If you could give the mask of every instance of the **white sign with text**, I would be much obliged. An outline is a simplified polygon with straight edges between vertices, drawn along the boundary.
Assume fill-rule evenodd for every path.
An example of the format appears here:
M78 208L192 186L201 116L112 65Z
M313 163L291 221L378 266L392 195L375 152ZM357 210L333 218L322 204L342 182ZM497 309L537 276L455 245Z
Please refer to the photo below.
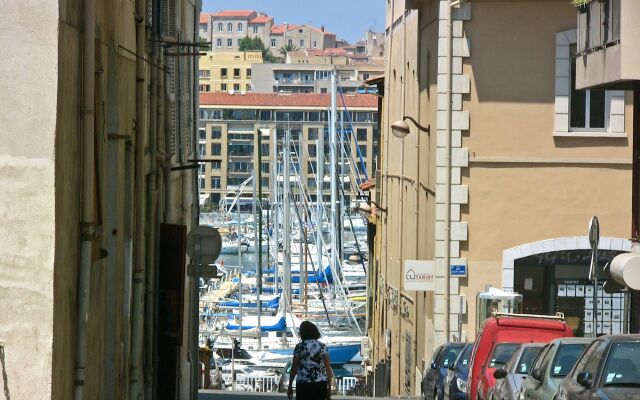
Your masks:
M431 260L405 260L403 268L403 284L404 290L421 291L434 291L435 279L435 262Z

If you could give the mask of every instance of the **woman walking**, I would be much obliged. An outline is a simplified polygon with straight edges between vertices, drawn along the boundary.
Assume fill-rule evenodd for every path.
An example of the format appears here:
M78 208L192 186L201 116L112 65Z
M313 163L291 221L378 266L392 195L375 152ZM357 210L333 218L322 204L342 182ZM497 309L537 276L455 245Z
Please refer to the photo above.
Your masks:
M293 395L292 385L294 377L296 377L296 400L326 400L330 395L330 386L333 375L327 348L324 344L318 341L320 334L316 325L308 321L303 321L299 328L301 340L294 349L292 366L287 393L287 396L291 399Z

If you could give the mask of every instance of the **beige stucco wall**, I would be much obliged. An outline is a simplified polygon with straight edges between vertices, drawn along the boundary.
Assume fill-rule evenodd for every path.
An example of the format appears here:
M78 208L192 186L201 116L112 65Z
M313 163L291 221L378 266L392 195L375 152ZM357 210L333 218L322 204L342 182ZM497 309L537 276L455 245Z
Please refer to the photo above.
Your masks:
M0 379L3 390L16 399L41 399L50 398L53 324L53 269L55 224L54 193L54 137L56 120L58 41L58 5L56 1L43 3L30 0L21 2L4 2L3 13L8 21L21 21L21 24L6 24L0 30L0 46L12 53L0 61L0 92L6 100L0 111L0 183L3 194L0 199L0 289ZM38 54L38 62L34 64L34 54Z

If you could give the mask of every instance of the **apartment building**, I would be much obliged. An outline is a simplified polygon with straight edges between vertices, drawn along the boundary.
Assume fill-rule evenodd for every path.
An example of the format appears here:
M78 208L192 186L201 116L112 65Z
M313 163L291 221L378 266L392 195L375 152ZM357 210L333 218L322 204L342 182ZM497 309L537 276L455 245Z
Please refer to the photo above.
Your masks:
M361 87L364 81L375 76L382 75L384 71L384 66L379 64L365 64L361 65L343 64L330 64L337 61L334 57L324 58L325 64L293 63L289 64L279 63L266 63L252 67L252 86L254 91L261 92L314 93L328 93L330 89L330 79L331 71L336 70L339 85L344 92L354 92ZM314 61L323 61L317 55Z
M295 180L309 187L314 199L316 184L315 175L317 155L317 140L319 135L326 135L325 147L326 163L325 172L329 170L328 164L329 156L327 120L330 98L329 94L283 94L254 92L244 94L214 93L201 93L200 101L199 155L204 161L199 173L200 194L208 197L215 206L228 194L232 193L260 167L263 173L261 185L265 195L269 194L275 156L272 152L273 139L278 141L278 149L282 148L285 131L289 129L291 136L290 146L295 170L300 172ZM342 170L346 182L345 193L350 193L356 183L349 180L349 176L359 175L359 179L365 180L373 175L377 165L378 127L377 99L371 95L347 95L338 99L338 115L343 141L345 162ZM324 184L325 195L329 197L329 181ZM260 143L262 160L257 158Z
M230 91L239 92L247 92L252 90L251 79L252 81L252 66L263 63L262 51L243 51L241 52L232 52L226 53L208 52L203 56L199 56L199 90L201 93L212 92L226 92Z
M259 37L266 46L270 48L276 57L280 48L288 44L300 48L313 48L322 49L336 47L336 35L325 31L323 26L319 28L306 25L275 24L273 18L264 13L251 10L227 10L214 13L202 13L200 19L199 36L211 44L210 50L217 52L234 52L239 50L239 42L245 37Z
M639 330L636 295L609 295L596 290L603 303L601 324L592 326L593 305L587 294L595 292L588 279L589 261L588 221L595 215L600 221L599 266L605 266L613 257L632 248L630 237L637 237L631 226L631 191L634 119L631 94L616 86L607 91L580 91L576 86L577 10L566 0L541 1L461 2L452 8L447 0L395 0L387 2L385 76L377 83L384 95L381 117L380 169L372 194L372 223L376 225L370 254L369 382L373 395L419 395L419 383L436 347L444 342L474 340L478 328L476 296L488 285L523 294L523 312L535 314L562 312L576 335ZM409 261L433 267L434 290L415 291L405 287L403 271ZM450 266L465 265L466 276L452 276ZM629 309L631 317L626 326L624 316ZM453 22L451 32L447 20L450 14Z

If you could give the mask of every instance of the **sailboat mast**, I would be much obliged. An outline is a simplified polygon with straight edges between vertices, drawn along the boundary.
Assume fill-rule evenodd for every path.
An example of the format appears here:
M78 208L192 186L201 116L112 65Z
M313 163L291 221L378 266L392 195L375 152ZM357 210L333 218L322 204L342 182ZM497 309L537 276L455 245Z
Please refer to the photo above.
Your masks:
M258 254L259 260L256 273L256 284L257 288L256 292L257 298L257 318L258 340L258 349L261 349L261 280L262 276L261 263L261 242L262 238L261 229L258 233L258 224L256 218L260 218L260 222L262 217L260 209L260 217L257 217L256 210L257 210L256 191L257 180L256 178L259 173L260 169L256 172L254 169L253 176L252 192L254 200L252 209L253 215L254 242L254 246ZM259 167L258 168L261 168L261 162L260 151L258 150ZM259 197L257 201L260 201Z
M337 227L337 153L336 155L337 147L336 117L337 109L337 88L336 73L334 68L331 75L331 107L329 124L330 144L330 179L331 212L330 216L331 224L331 262L335 272L338 268Z
M240 199L241 191L240 189L237 196L238 196L236 205L237 209L237 233L238 255L238 261L239 283L239 327L240 325L239 334L239 341L242 345L242 327L243 301L242 297L243 291L242 277L242 273L241 238L241 204Z
M278 181L279 177L278 162L278 148L277 123L274 129L275 129L271 144L272 148L272 197L273 219L273 224L272 229L274 252L273 250L274 262L273 266L274 268L274 293L278 296L278 266L279 244L279 221L278 196L279 185Z
M285 313L289 312L291 308L291 254L290 231L290 151L290 130L287 126L285 133L285 141L283 145L284 160L283 193L283 200L284 206L283 215L284 235L283 239L284 243L284 262L283 281L284 285L283 290L283 294L285 302Z

